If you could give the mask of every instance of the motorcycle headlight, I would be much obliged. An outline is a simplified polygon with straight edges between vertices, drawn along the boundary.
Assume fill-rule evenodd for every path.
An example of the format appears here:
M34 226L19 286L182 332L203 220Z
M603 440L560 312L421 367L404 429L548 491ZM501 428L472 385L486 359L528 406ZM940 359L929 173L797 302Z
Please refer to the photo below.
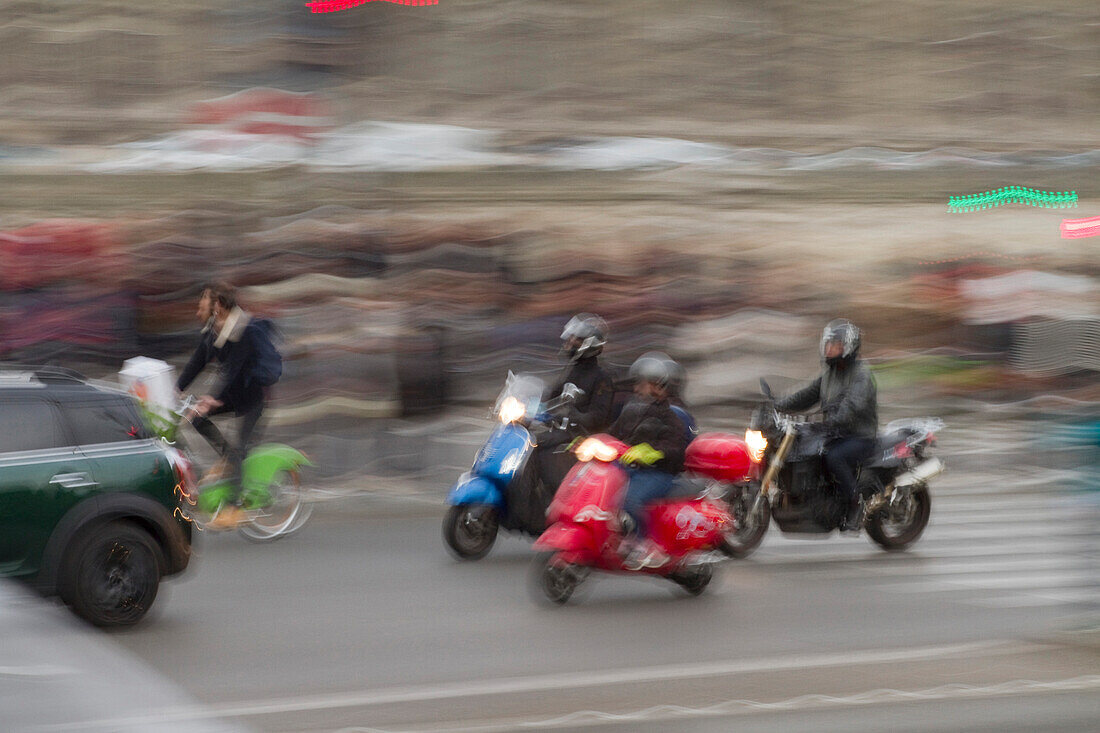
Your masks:
M502 423L506 424L518 421L526 414L526 408L515 396L508 396L501 404L498 415Z
M618 451L611 446L594 437L590 437L585 440L575 449L575 453L579 461L584 462L590 461L594 459L606 462L610 462L618 459Z
M764 453L769 443L760 430L746 430L746 443L749 450L751 461L758 463L763 460Z

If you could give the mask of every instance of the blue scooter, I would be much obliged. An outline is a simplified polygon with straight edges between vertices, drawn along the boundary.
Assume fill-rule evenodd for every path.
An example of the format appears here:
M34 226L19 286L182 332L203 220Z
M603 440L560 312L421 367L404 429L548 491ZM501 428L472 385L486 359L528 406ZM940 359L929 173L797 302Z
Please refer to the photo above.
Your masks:
M566 384L560 397L545 404L541 402L544 389L543 380L530 375L517 375L509 372L505 385L496 402L492 415L501 422L476 455L471 470L463 474L449 491L446 501L450 506L443 521L443 535L446 546L458 559L475 560L485 556L491 550L503 521L506 529L513 529L537 536L543 530L509 514L509 487L523 472L539 438L558 430L568 430L568 418L556 418L554 414L584 392L571 384ZM528 485L533 487L533 479L528 479Z

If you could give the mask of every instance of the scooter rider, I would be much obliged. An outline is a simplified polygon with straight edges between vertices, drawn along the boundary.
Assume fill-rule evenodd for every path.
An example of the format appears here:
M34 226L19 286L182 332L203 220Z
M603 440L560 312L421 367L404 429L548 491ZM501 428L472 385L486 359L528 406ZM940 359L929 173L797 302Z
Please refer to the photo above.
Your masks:
M859 356L862 332L846 319L836 319L825 325L819 348L824 367L820 375L807 386L788 396L776 401L776 408L785 411L804 411L820 403L826 425L834 429L837 435L827 446L825 457L826 467L848 499L848 510L841 530L859 530L861 507L856 478L856 471L860 463L868 459L873 452L878 428L876 386L869 368Z
M679 365L661 352L648 352L637 359L630 368L630 376L634 381L635 395L609 430L611 435L631 445L620 460L628 466L630 477L622 508L634 523L637 536L636 541L624 543L629 550L623 566L631 570L647 567L658 567L668 561L667 555L649 540L645 506L652 501L667 495L671 490L675 476L682 470L688 441L688 432L684 424L672 409L669 400L669 390L680 373Z
M582 312L572 317L565 326L560 337L562 341L561 353L568 359L568 364L560 376L548 389L544 396L547 401L560 397L566 384L572 384L583 391L572 401L567 416L571 424L577 426L580 434L590 434L602 431L610 424L613 398L613 382L600 364L598 358L607 342L608 330L606 322L598 315Z
M613 382L600 364L598 359L607 341L609 331L606 322L596 314L581 313L572 317L566 324L561 334L562 345L560 352L569 361L560 375L543 393L543 402L559 399L568 383L580 390L562 413L547 417L547 423L558 423L564 417L566 421L566 430L551 430L541 433L521 478L512 484L509 499L509 513L512 521L526 524L533 530L542 531L546 509L559 485L573 463L572 455L561 447L577 437L603 431L610 425L613 396Z

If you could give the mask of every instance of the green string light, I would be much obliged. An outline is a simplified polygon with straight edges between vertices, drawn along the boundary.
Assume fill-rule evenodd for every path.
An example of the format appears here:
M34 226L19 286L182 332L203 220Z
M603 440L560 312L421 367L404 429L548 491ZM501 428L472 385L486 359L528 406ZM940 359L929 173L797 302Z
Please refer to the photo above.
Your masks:
M1075 191L1065 192L1056 192L1042 191L1016 186L1010 186L993 191L963 196L950 196L948 204L951 212L967 212L987 209L1011 203L1018 203L1049 208L1068 208L1076 206L1078 198Z

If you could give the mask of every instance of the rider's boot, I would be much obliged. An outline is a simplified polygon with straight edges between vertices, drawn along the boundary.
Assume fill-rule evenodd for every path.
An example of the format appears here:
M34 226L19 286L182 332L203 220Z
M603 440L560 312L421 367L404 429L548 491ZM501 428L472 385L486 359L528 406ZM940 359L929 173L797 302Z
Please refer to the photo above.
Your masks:
M858 496L850 502L846 516L842 523L840 528L842 532L851 533L858 533L861 527L863 518L863 505Z

